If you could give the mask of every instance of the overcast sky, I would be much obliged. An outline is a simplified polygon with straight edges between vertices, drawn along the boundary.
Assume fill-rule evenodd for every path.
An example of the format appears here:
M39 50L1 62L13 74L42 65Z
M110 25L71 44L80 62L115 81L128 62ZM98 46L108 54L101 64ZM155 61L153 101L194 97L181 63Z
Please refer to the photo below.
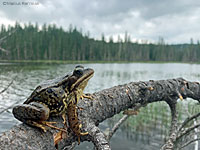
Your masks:
M85 33L89 31L92 38L101 39L102 32L107 37L112 35L116 40L118 35L124 36L125 31L127 31L131 37L132 40L147 40L152 42L156 42L160 36L164 38L166 43L189 43L191 38L193 38L195 44L196 40L200 40L200 0L127 0L0 0L0 24L13 24L17 21L22 23L31 21L33 23L38 22L39 24L48 23L46 24L54 23L68 30L69 24L71 24L79 29L81 28ZM27 5L21 2L31 2ZM15 4L10 4L10 2L15 2Z

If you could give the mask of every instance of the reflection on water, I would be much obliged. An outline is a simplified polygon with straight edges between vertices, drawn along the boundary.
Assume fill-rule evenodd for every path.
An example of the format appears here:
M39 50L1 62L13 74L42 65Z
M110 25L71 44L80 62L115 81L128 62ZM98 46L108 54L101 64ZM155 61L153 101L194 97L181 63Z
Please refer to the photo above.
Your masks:
M4 63L0 63L0 91L2 91L13 79L14 81L7 91L0 95L0 132L6 131L14 125L19 123L12 115L12 109L5 110L10 106L14 105L17 103L23 103L37 85L42 81L52 79L67 73L67 72L72 70L76 64L30 64ZM85 64L83 65L95 69L95 74L84 91L90 93L121 84L127 83L133 81L143 81L164 79L182 77L191 81L199 81L200 77L200 65L196 64L163 63L159 64L141 63L128 63L124 64ZM128 149L132 150L139 149L159 149L159 148L163 141L163 135L166 135L169 127L168 125L169 119L167 107L164 106L159 109L160 107L149 105L143 109L139 115L131 117L129 119L114 135L111 141L112 149ZM116 117L109 119L99 126L103 129L113 126L116 121L118 120L120 115L117 115ZM85 142L76 148L78 149L86 148L90 149L94 146ZM118 144L119 142L124 144Z

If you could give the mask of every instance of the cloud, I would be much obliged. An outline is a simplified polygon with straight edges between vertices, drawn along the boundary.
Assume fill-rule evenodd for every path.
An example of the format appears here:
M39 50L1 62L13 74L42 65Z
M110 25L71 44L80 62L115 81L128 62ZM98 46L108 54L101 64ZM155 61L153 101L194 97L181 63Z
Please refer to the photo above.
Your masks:
M164 37L165 41L169 43L182 43L189 42L190 38L194 38L194 41L199 39L199 30L200 30L198 26L200 22L200 2L192 0L168 0L164 1L156 0L123 0L125 1L117 0L100 0L102 1L94 0L61 0L57 1L43 0L29 0L28 2L35 2L40 3L37 5L20 6L16 5L3 5L3 1L0 5L0 16L1 18L0 23L11 24L16 21L23 22L38 22L39 24L48 23L54 23L68 30L69 25L71 24L75 26L79 29L81 28L85 34L88 30L91 36L100 39L103 32L106 37L113 35L115 40L119 35L123 36L126 30L133 39L144 39L156 42L159 36ZM26 0L18 0L15 2L27 2ZM4 2L12 2L15 0L4 0Z
M3 24L7 26L10 25L14 25L15 23L15 21L8 19L4 13L0 11L0 16L1 20L0 18L0 24Z

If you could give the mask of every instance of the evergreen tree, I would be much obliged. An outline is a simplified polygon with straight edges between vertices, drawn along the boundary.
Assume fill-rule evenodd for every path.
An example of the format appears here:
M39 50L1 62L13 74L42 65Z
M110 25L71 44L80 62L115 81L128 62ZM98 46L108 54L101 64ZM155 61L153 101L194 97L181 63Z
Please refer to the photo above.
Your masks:
M96 40L90 37L90 33L88 32L83 36L82 30L78 31L75 26L74 28L71 24L66 32L62 27L58 27L54 24L49 25L43 24L40 30L38 23L33 24L29 22L28 24L24 24L23 27L17 22L16 22L14 27L10 26L9 25L6 29L5 25L1 25L0 30L0 47L6 49L11 53L6 53L0 50L0 60L58 60L87 61L168 61L191 62L200 62L200 45L199 39L195 45L193 38L190 39L190 44L184 44L170 45L165 43L164 38L159 37L158 42L155 44L144 42L141 45L137 42L133 43L129 34L125 31L124 38L124 42L120 36L118 36L118 41L114 41L112 35L107 42L103 33L100 40Z

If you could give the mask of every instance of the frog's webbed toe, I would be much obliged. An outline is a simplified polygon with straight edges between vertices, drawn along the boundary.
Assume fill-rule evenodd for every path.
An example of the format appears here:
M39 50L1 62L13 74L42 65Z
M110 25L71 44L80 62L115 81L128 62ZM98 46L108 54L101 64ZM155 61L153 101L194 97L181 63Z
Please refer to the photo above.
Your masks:
M31 120L27 120L25 123L39 128L43 130L45 133L48 129L48 128L42 124L39 123Z
M39 122L43 125L47 126L54 129L65 132L67 132L67 130L65 130L65 129L54 126L51 124L55 124L57 122L52 122L44 121Z

